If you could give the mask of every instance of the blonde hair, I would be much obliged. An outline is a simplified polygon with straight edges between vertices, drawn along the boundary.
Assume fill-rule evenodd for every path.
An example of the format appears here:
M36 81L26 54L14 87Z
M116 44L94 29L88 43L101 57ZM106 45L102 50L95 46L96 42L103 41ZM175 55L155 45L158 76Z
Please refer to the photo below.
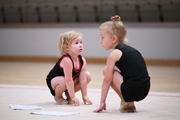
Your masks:
M74 31L68 31L66 32L62 34L61 34L59 42L59 52L61 56L67 54L67 50L65 49L65 45L72 45L70 44L74 41L73 40L80 36L82 37L82 33Z
M111 17L111 21L109 21L105 22L100 25L99 29L107 29L108 34L111 35L116 35L119 43L120 43L120 44L125 42L124 40L126 36L126 30L124 26L122 21L121 20L120 16L118 15L114 15L116 16Z

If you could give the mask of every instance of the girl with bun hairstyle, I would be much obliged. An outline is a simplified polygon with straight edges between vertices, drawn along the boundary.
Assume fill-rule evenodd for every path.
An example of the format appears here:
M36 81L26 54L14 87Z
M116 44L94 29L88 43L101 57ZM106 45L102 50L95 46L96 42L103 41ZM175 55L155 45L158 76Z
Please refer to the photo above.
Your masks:
M116 16L111 17L111 21L108 21L101 24L99 28L100 32L101 39L100 41L105 50L112 50L112 51L109 55L106 62L106 66L103 72L104 76L103 82L102 85L101 96L99 108L93 111L95 112L99 112L105 110L106 110L106 100L108 92L110 87L114 88L113 89L117 94L120 98L120 112L135 112L136 110L135 103L133 102L137 102L142 100L148 95L150 88L150 77L148 74L147 68L144 59L141 54L138 50L125 43L126 31L122 21L121 20L119 15L114 15Z

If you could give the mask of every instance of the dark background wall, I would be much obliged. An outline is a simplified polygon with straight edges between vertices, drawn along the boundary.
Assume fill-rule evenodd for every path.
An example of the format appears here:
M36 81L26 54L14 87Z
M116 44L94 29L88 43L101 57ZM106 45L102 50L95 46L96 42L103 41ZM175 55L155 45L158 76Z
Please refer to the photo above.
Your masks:
M117 14L121 16L124 22L176 22L180 21L180 0L0 0L0 24L17 23L64 23L69 22L73 23L86 22L101 22L109 20L110 16Z

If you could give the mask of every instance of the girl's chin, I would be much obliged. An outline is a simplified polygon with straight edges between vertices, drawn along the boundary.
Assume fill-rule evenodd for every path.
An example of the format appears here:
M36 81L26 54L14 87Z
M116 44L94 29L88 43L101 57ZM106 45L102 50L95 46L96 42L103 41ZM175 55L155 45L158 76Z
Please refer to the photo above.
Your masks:
M104 48L104 50L108 50L110 49Z

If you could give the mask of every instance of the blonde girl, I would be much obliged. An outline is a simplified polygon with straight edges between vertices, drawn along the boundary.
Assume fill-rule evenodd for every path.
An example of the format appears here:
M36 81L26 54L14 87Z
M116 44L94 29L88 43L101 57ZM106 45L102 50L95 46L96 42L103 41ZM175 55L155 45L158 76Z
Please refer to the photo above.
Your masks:
M74 104L75 106L79 106L80 102L78 98L76 97L75 93L81 89L82 97L84 104L93 104L90 100L87 95L87 85L91 80L91 75L90 73L86 71L86 62L85 58L81 55L83 50L82 38L82 34L78 32L74 31L69 31L64 33L60 36L59 45L59 49L61 56L56 63L47 76L46 81L47 85L50 90L51 94L53 95L56 102L56 103L61 105L64 104ZM63 97L63 93L65 92L66 99L64 98Z
M126 30L121 20L119 15L118 15L111 17L111 21L104 22L104 23L100 25L99 30L100 28L101 43L105 50L109 50L112 49L112 51L109 55L106 62L106 66L103 73L104 73L104 79L102 85L102 87L100 105L94 112L99 112L105 110L106 110L106 99L110 85L121 99L120 106L120 112L135 112L136 108L134 102L137 101L143 100L147 95L149 91L150 87L150 77L149 77L145 62L142 56L139 51L132 47L126 44L125 45Z

